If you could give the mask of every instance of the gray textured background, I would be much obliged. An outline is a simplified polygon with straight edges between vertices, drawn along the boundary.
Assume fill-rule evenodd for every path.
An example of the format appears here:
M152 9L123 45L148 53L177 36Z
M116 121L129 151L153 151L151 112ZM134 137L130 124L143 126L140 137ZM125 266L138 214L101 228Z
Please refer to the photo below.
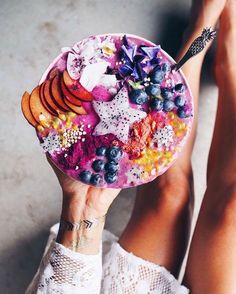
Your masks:
M23 91L32 89L51 60L58 54L61 47L71 45L77 41L92 34L112 32L127 32L140 35L157 43L161 43L163 48L173 56L179 46L181 33L186 25L190 4L190 0L128 0L79 0L75 1L57 0L40 1L26 0L0 0L0 26L1 30L0 63L0 111L0 164L1 168L0 179L0 285L0 292L5 294L24 293L25 288L36 270L46 241L49 227L57 221L60 213L61 197L60 188L52 171L46 161L38 144L33 128L28 125L21 114L20 103ZM201 92L198 138L193 157L195 175L197 203L195 215L195 220L205 185L205 171L207 155L212 132L216 104L217 88L210 82L206 71ZM132 208L135 190L124 190L112 206L106 225L115 233L119 234L125 226Z

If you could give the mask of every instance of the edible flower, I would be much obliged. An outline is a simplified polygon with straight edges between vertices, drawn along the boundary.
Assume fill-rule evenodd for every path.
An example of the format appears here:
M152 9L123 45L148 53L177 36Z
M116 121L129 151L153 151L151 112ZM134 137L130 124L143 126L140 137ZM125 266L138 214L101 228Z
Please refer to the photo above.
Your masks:
M119 66L118 70L121 76L124 77L129 76L129 75L133 76L136 81L143 80L147 75L147 74L143 69L141 63L145 57L145 55L141 53L142 54L137 54L137 49L138 49L137 45L130 45L129 43L126 35L124 35L123 40L123 44L121 47L122 50L121 55L121 59L123 63Z
M101 48L102 52L105 56L109 56L108 57L113 55L114 53L115 51L116 53L116 48L114 42L113 43L110 36L106 38L101 42L101 43L99 47Z
M129 44L128 40L126 35L124 35L123 40L123 44L121 47L122 50L121 55L121 59L122 63L119 67L118 70L121 76L123 77L130 76L128 75L133 76L135 81L141 81L148 76L144 69L147 66L155 66L159 64L160 63L160 59L158 57L158 52L159 52L161 48L160 46L150 47L142 45L142 46L133 45Z
M141 45L138 50L139 51L143 52L148 58L146 61L145 67L146 66L150 66L148 65L154 66L158 65L160 63L160 59L158 58L158 54L161 49L160 45L158 45L154 47L150 47L142 45Z

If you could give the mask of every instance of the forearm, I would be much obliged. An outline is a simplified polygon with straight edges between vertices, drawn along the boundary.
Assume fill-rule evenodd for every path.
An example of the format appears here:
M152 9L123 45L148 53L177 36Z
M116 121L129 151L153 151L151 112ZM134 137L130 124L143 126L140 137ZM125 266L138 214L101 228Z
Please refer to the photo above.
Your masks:
M26 293L28 294L37 293L75 293L75 290L80 293L86 293L90 294L100 293L100 286L102 273L101 252L101 239L104 222L104 218L98 219L97 223L93 216L98 217L93 210L86 206L85 197L81 194L79 195L64 195L61 216L62 223L61 230L58 231L56 242L52 242L40 265L39 269L34 278ZM80 224L79 230L70 230L67 222ZM93 222L90 229L90 222L83 222L83 220L90 220Z
M96 212L88 207L85 199L79 195L64 195L62 208L60 229L59 230L56 241L66 247L73 251L81 253L90 255L94 254L98 254L100 246L102 236L102 232L104 227L105 216Z

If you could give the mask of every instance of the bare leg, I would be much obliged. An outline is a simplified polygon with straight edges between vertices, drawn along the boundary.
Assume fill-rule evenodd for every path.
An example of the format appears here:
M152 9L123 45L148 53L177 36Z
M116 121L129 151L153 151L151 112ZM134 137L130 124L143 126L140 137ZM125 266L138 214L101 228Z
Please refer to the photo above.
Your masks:
M208 184L200 212L190 249L184 281L193 294L197 293L231 294L236 293L236 252L235 248L236 240L236 134L236 32L236 0L227 0L220 22L219 42L218 44L216 64L216 77L219 88L219 94L217 114L214 133L208 161Z
M176 276L178 275L186 249L189 237L189 233L193 206L193 184L191 162L191 155L196 133L197 119L196 121L199 90L199 85L202 63L207 50L205 49L202 53L188 62L183 68L183 70L188 80L194 96L195 112L195 120L192 133L180 157L170 169L163 175L151 183L144 185L138 189L136 201L132 216L127 226L120 239L120 245L129 251L142 258L164 266ZM178 59L184 54L193 40L201 34L203 27L210 26L214 26L223 8L223 5L218 5L216 10L213 6L214 3L225 2L221 0L209 1L200 1L198 0L194 2L194 22L187 33L188 36L180 53ZM202 2L207 2L204 8Z

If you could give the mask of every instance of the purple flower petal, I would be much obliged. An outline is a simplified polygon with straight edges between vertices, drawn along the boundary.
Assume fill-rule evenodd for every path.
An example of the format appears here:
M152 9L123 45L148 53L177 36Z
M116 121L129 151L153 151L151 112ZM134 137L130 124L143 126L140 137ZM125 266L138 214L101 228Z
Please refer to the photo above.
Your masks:
M133 76L135 80L139 80L140 76L139 78L139 74L136 67L134 67L133 72L132 70L131 76Z
M134 56L133 62L136 63L141 63L145 57L144 55L138 54Z
M137 81L143 80L147 75L143 68L148 65L154 66L158 64L159 64L159 60L156 56L160 49L160 46L153 47L141 46L137 47L136 45L130 45L128 39L126 35L124 35L123 38L123 44L121 48L122 49L121 54L121 60L125 63L119 67L118 70L120 75L124 77L131 75ZM145 58L150 60L144 61Z
M155 58L158 52L159 52L161 48L159 45L154 47L141 46L138 48L142 51L151 59Z
M133 49L131 48L126 48L123 44L122 47L123 53L122 55L125 60L127 56L129 60L129 61L133 62Z
M129 45L128 40L126 35L124 35L122 41L123 39L123 42L124 46L129 47Z
M147 78L147 74L143 69L140 63L137 63L135 66L135 68L137 72L139 79L139 80L143 80L146 76Z
M131 61L129 57L122 51L121 58L122 61L124 61L124 63L131 67L133 66L133 61Z
M123 55L124 56L124 53L132 63L133 61L133 60L136 54L137 50L137 46L127 47L123 45L122 44Z
M125 76L124 77L132 74L133 70L132 67L128 66L130 65L124 64L120 66L118 70L121 76Z

